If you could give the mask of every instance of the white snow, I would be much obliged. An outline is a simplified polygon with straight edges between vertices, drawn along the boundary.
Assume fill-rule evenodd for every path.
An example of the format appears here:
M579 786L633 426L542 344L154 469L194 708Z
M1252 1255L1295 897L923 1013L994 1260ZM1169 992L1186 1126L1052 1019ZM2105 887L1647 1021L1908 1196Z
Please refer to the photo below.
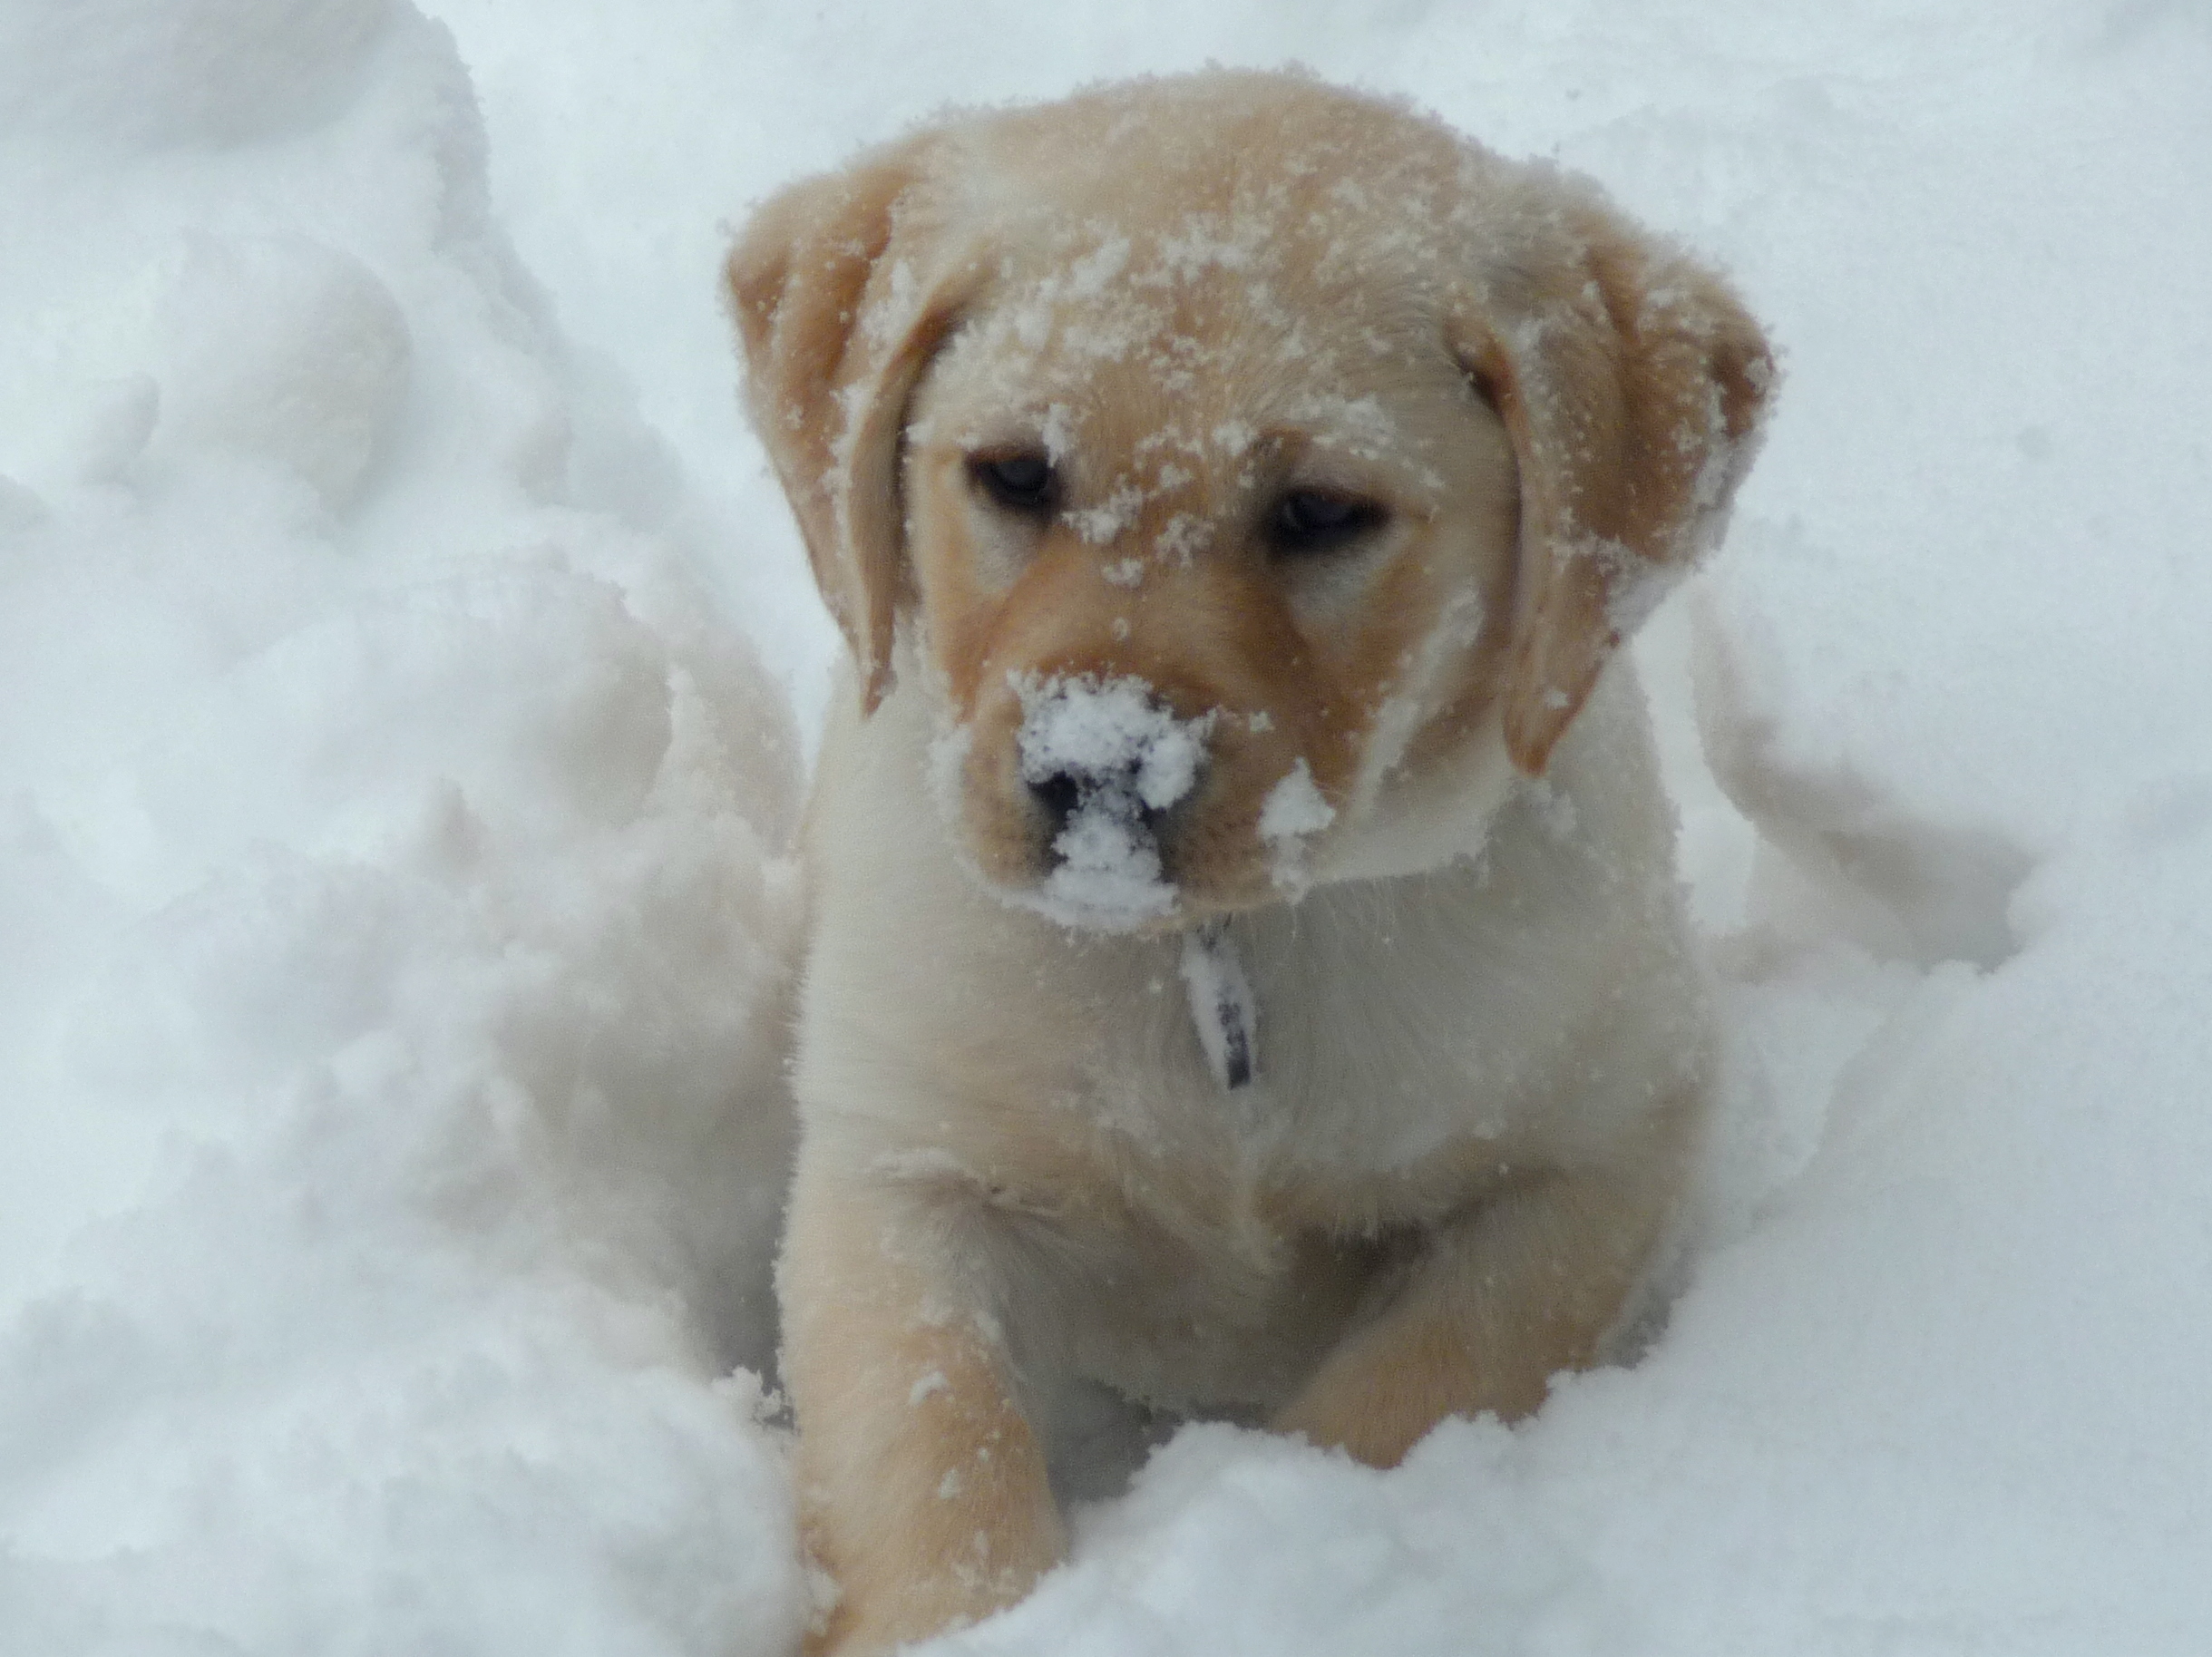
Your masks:
M455 40L396 0L0 0L0 1652L783 1654L806 1605L777 1430L760 1420L767 1241L785 1151L778 1043L790 957L798 727L818 720L833 641L766 467L739 426L716 260L745 203L947 102L1050 95L1100 75L1288 58L1418 100L1508 153L1553 155L1730 268L1786 351L1776 418L1712 575L1655 619L1645 658L1684 815L1683 863L1729 1019L1732 1075L1679 1302L1638 1365L1568 1379L1533 1422L1450 1424L1389 1476L1227 1426L1183 1432L1120 1497L1077 1514L1075 1559L1028 1603L932 1650L1086 1653L2199 1653L2212 1643L2212 34L2199 7L2126 0L1969 0L1952 7L1605 0L1467 9L1077 3L1039 34L1033 7L743 9L696 0L438 0Z
M1292 897L1302 895L1310 882L1305 860L1310 838L1327 829L1337 814L1321 794L1306 759L1301 755L1264 799L1257 827L1260 838L1272 848L1272 879L1274 885Z
M326 507L340 512L354 502L400 414L408 382L411 338L404 315L388 290L356 258L306 238L219 238L187 230L181 268L151 328L154 350L162 360L150 431L181 448L219 451L288 472L311 486ZM105 468L112 478L128 461Z
M121 1L0 5L0 1652L784 1652L801 1603L782 1457L755 1409L770 1340L765 1268L788 1136L776 1051L796 903L785 844L796 804L796 743L780 696L700 579L711 553L670 454L600 374L575 361L485 207L482 129L449 39L404 5Z

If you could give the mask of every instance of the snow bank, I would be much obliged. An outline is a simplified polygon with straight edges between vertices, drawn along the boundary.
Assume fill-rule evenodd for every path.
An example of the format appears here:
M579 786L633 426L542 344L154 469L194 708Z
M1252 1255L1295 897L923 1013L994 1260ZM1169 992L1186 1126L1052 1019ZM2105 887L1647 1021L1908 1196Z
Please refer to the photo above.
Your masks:
M561 342L486 211L481 124L448 37L406 8L369 0L113 0L0 11L0 1651L777 1652L794 1629L797 1571L780 1457L752 1377L771 1343L765 1272L789 1129L777 1059L794 907L794 741L782 696L703 591L673 463Z
M2212 252L2212 37L2188 7L2045 0L1949 8L1588 4L1370 15L1257 0L1194 11L1134 0L1068 10L1040 37L1032 11L755 13L696 0L442 0L488 103L491 150L442 32L385 0L0 0L0 1652L786 1652L801 1595L775 1435L755 1425L765 1233L784 1136L773 1058L789 917L790 726L740 628L813 709L832 644L766 471L741 436L711 278L726 216L945 101L1050 94L1098 75L1301 55L1331 76L1404 91L1509 152L1554 152L1732 268L1788 351L1788 383L1716 575L1650 639L1694 889L1730 1018L1734 1077L1684 1294L1637 1367L1571 1379L1533 1423L1449 1425L1389 1476L1226 1427L1177 1437L1124 1496L1077 1514L1076 1558L1021 1609L935 1643L941 1652L2191 1653L2212 1641L2212 1429L2206 1425L2212 978L2212 317L2197 291ZM554 329L638 376L636 401Z

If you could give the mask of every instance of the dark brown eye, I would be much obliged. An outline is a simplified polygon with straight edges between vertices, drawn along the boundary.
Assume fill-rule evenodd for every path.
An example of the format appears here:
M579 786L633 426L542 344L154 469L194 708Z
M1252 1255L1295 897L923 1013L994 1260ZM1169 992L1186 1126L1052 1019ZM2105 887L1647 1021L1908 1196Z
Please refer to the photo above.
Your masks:
M1292 492L1281 498L1268 524L1269 538L1278 551L1297 554L1333 551L1380 526L1388 514L1379 503L1359 497L1317 490Z
M1007 453L972 456L968 464L973 481L998 504L1009 511L1028 514L1046 514L1057 508L1058 479L1045 455L1028 451Z

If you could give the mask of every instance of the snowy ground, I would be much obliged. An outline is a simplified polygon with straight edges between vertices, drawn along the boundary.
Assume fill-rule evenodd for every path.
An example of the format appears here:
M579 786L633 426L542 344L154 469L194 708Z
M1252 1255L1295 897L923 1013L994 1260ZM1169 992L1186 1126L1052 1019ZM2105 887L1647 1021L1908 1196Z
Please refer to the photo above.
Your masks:
M328 1652L747 1656L788 1652L802 1600L778 1439L758 1418L767 1228L783 1152L775 1053L794 913L786 843L832 641L736 402L712 275L725 222L771 187L948 102L1048 94L1102 74L1300 57L1330 77L1406 92L1508 152L1554 152L1729 266L1788 352L1788 383L1723 561L1648 651L1686 799L1685 861L1728 997L1739 1074L1710 1170L1710 1230L1669 1330L1638 1368L1575 1378L1525 1428L1450 1424L1392 1476L1224 1428L1179 1437L1124 1497L1079 1515L1076 1561L1020 1609L937 1648L969 1653L2190 1653L2212 1642L2212 24L2188 0L1502 5L1240 0L818 11L679 0L441 0L441 25L391 0L0 0L0 1653L202 1657ZM1724 801L1694 757L1692 677L1715 767L1756 828Z

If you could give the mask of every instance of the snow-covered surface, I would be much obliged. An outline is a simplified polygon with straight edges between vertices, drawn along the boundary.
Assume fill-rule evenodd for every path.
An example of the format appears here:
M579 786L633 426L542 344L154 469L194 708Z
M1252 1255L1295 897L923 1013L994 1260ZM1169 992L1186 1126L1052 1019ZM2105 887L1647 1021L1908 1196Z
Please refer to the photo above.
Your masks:
M739 430L713 274L725 221L775 185L947 102L1050 94L1101 74L1300 57L1330 76L1405 92L1509 153L1554 153L1730 267L1786 351L1788 380L1717 573L1659 619L1646 655L1685 804L1685 863L1729 1009L1736 1079L1707 1174L1709 1218L1671 1322L1638 1366L1570 1379L1533 1423L1449 1425L1390 1476L1226 1427L1184 1432L1122 1497L1078 1514L1075 1561L1019 1610L940 1643L946 1652L2200 1653L2212 1642L2212 23L2185 0L1340 6L1299 3L743 8L701 0L441 0L453 38L396 0L0 0L0 1652L769 1653L788 1651L803 1596L777 1437L757 1419L765 1238L783 1155L776 1047L788 959L797 762L779 679L810 726L833 644L762 461ZM1692 680L1716 764L1758 830L1696 768Z

